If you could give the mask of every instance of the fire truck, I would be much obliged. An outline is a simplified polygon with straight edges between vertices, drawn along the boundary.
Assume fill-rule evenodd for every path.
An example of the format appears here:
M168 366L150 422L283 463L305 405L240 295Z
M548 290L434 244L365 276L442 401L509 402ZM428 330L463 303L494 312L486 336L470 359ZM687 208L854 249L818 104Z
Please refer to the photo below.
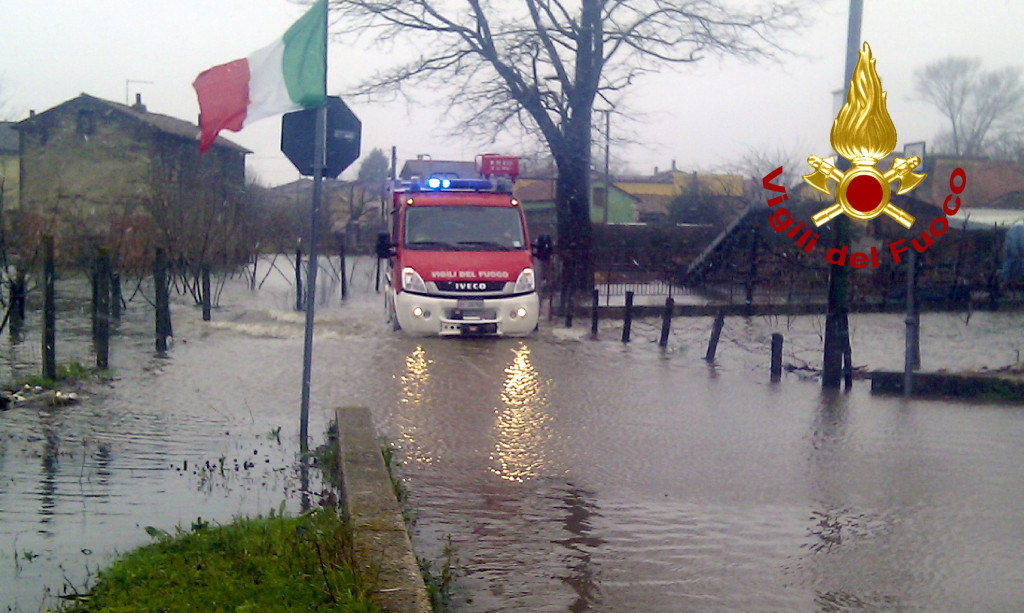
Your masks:
M399 176L390 185L389 233L378 235L377 255L387 260L385 305L392 328L416 335L467 336L527 336L536 329L539 315L538 275L533 257L546 260L551 254L551 238L544 235L534 245L530 243L523 209L511 193L518 173L518 158L487 154L472 162L456 162L427 159L408 160Z

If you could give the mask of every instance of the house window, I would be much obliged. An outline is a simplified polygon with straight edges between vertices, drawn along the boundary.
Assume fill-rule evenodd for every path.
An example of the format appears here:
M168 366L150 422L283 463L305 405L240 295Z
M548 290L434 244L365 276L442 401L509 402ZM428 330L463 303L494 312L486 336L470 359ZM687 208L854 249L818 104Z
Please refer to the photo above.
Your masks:
M93 134L95 130L94 116L92 111L88 110L80 110L77 115L77 131L79 135L85 136L89 136Z

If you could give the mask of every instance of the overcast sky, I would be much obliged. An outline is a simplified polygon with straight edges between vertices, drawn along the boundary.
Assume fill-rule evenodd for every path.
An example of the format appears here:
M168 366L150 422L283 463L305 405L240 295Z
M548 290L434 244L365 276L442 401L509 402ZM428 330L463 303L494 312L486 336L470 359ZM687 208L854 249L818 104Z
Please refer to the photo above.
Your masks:
M195 122L199 110L191 83L198 73L214 65L240 58L278 38L305 8L286 0L0 0L0 109L6 119L23 119L30 110L43 111L83 93L123 103L139 92L150 110ZM718 170L751 150L783 150L804 158L811 153L825 155L830 151L829 132L834 115L832 91L841 87L848 7L847 0L822 0L812 13L814 24L788 45L797 55L782 61L750 65L734 60L709 59L699 64L667 69L640 82L628 93L634 119L612 116L612 137L628 134L633 144L613 142L613 159L641 173L669 167L674 160L680 170ZM986 69L1024 64L1024 2L1005 0L866 0L861 37L870 43L900 143L931 140L943 126L941 115L913 97L913 71L931 61L951 55L980 56ZM403 101L384 104L352 100L347 101L363 122L362 151L397 146L400 160L425 152L437 159L470 159L483 151L522 153L511 139L493 146L465 140L445 108L410 107ZM298 179L297 172L279 151L280 120L270 117L239 133L221 133L253 151L248 165L264 184L275 185ZM402 59L385 53L368 40L330 43L328 93L337 94L369 75L371 67Z

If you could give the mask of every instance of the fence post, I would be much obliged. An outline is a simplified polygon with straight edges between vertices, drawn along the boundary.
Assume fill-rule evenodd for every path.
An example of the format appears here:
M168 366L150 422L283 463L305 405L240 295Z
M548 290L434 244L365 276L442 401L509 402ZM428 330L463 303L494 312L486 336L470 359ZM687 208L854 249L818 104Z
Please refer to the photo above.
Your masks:
M44 302L42 348L43 358L43 376L51 380L56 380L55 333L55 325L54 248L52 235L45 235L43 239L44 255Z
M914 344L917 322L914 316L914 310L916 281L915 277L916 271L916 252L912 249L908 254L906 279L905 358L903 388L904 396L908 397L912 396L913 386L914 354Z
M783 336L781 333L773 333L771 339L771 364L770 368L771 378L771 382L777 382L781 381L782 362Z
M348 295L348 288L346 266L346 260L345 239L343 236L340 248L340 267L341 289L341 296L342 300L346 299Z
M210 265L203 265L201 269L202 297L202 315L203 321L211 321L212 297L211 292Z
M95 269L96 279L96 297L95 301L96 307L96 331L94 339L94 344L96 355L96 366L100 369L107 369L109 365L109 325L110 303L110 259L105 249L101 248L97 256Z
M705 358L708 361L714 361L721 332L724 325L724 311L720 310L716 316L713 326Z
M659 342L659 345L663 348L667 347L670 331L672 314L674 303L674 299L670 296L666 298L664 312L663 311L661 334Z
M592 291L592 302L591 325L591 331L593 336L596 337L598 333L599 313L598 314L600 292L597 288Z
M169 307L169 297L166 254L162 248L157 248L153 265L154 289L156 304L155 330L156 336L156 350L164 353L167 349L167 337L171 335L171 321Z
M303 311L303 293L301 271L301 267L302 253L301 248L296 248L295 281L296 279L296 296L295 311Z
M626 291L625 296L625 301L624 322L622 336L622 342L626 343L630 342L632 315L632 311L634 292L630 291Z
M120 275L117 270L113 270L110 275L111 317L116 321L120 321L122 312L122 291Z

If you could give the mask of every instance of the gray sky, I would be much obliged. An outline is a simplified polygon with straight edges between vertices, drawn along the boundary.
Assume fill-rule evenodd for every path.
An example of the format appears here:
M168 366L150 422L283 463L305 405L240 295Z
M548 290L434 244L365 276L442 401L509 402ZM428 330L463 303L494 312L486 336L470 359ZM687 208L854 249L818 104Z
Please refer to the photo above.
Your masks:
M0 100L6 119L23 119L31 109L41 112L83 92L122 103L139 92L150 110L195 122L199 110L191 82L205 68L243 57L277 38L305 9L285 0L0 0ZM612 136L628 134L635 144L613 144L613 158L641 172L668 168L674 159L682 170L715 170L753 149L789 151L801 159L811 153L822 155L829 153L829 132L834 115L832 92L841 86L848 3L844 0L823 0L813 11L815 24L788 44L799 56L751 66L734 60L709 59L699 64L668 69L644 79L629 94L628 104L641 113L631 123L613 115ZM912 98L913 70L931 61L951 55L980 56L986 69L1024 64L1024 2L1005 0L866 0L861 37L870 43L900 143L932 139L944 126L938 113ZM482 152L521 152L512 139L492 145L466 141L444 108L409 108L405 102L373 103L347 101L363 122L362 152L397 145L400 160L425 152L437 159L470 159ZM221 134L252 150L250 169L267 185L294 181L299 175L279 151L280 120L270 117L239 133ZM368 75L371 67L398 61L367 41L330 43L328 93L338 93Z

